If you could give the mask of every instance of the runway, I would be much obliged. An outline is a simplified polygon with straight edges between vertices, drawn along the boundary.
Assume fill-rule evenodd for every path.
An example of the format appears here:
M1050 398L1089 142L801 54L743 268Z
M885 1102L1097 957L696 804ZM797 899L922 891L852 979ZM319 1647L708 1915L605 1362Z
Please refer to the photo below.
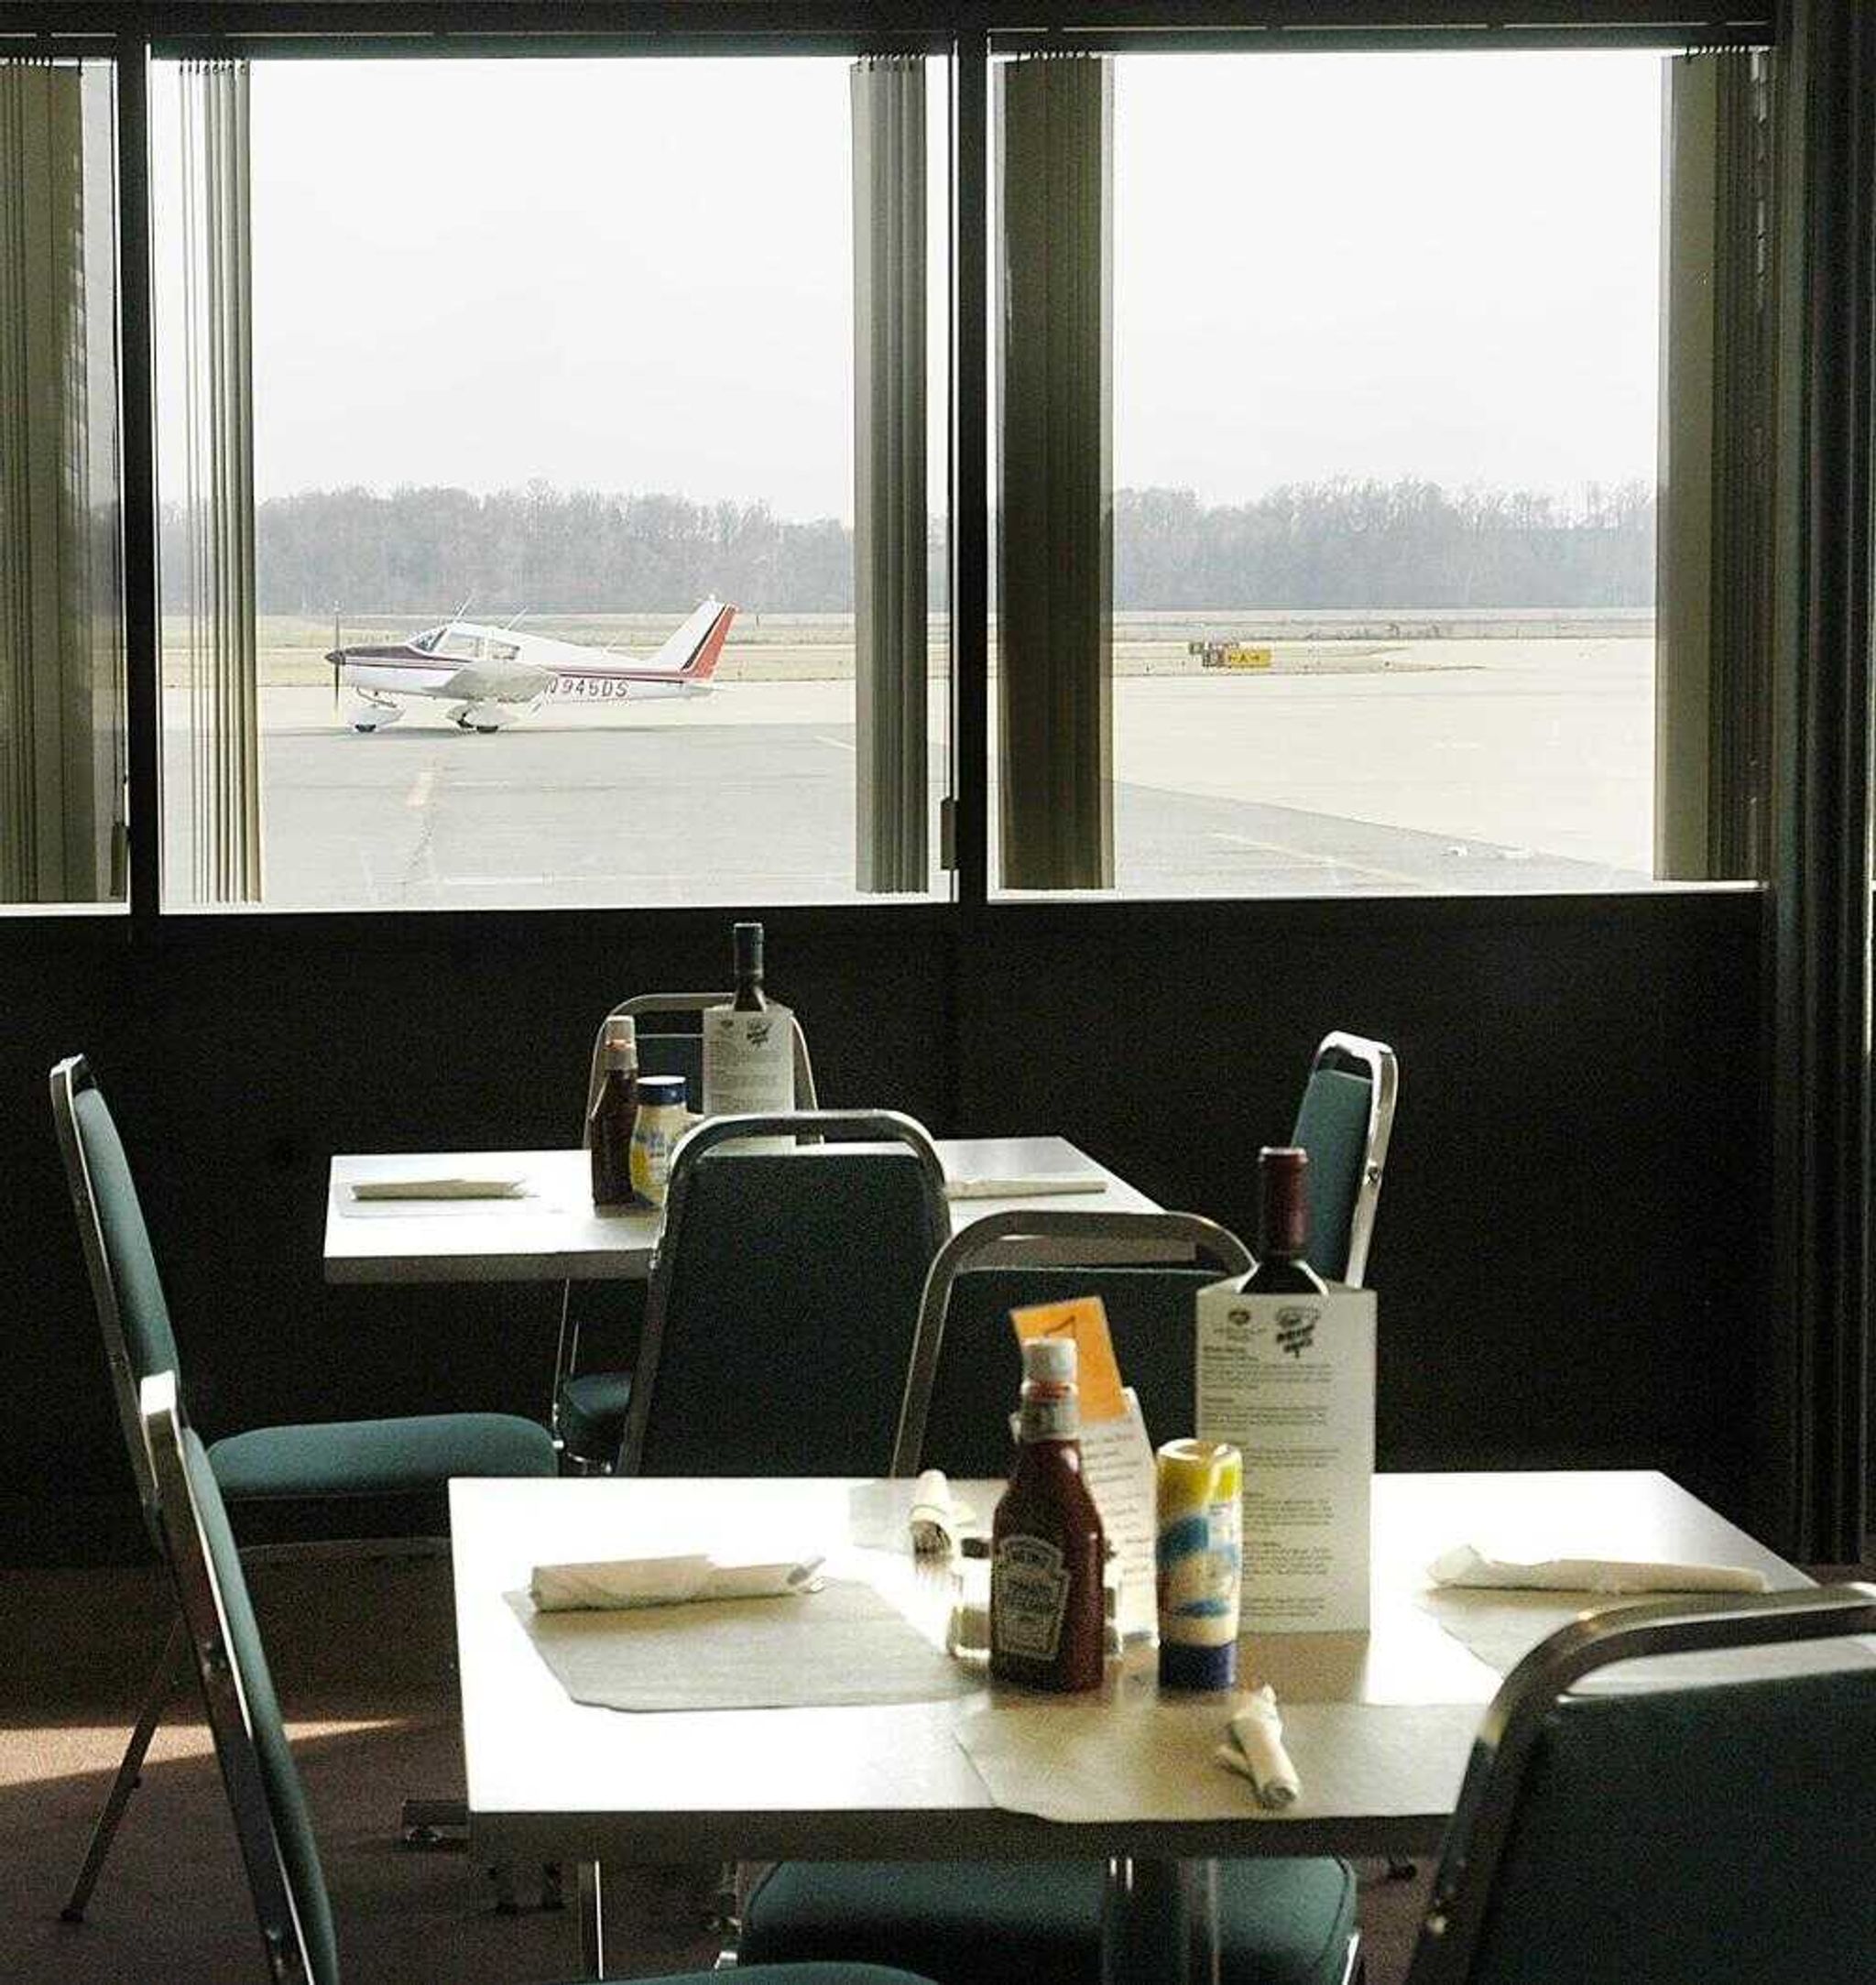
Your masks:
M1635 639L1407 643L1413 667L1249 676L1202 674L1123 678L1115 688L1115 836L1118 894L1162 896L1607 889L1647 882L1652 768L1652 643ZM758 904L854 900L855 692L851 681L734 682L705 699L607 710L550 705L496 736L464 735L419 705L395 728L363 736L334 723L329 692L298 686L261 691L265 901L276 908ZM187 697L166 697L167 857L185 892L190 848ZM943 684L933 680L931 758L933 817L943 778Z

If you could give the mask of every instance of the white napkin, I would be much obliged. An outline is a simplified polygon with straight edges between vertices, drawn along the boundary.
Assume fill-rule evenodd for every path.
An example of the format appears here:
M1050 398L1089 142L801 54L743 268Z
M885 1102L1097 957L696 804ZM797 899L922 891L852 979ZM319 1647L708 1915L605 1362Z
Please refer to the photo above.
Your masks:
M1445 1552L1427 1567L1434 1584L1450 1587L1576 1591L1614 1595L1653 1593L1762 1593L1770 1588L1765 1574L1745 1567L1600 1559L1557 1559L1531 1563L1491 1560L1468 1544Z
M1293 1804L1300 1795L1300 1780L1282 1743L1282 1727L1272 1688L1268 1684L1251 1693L1245 1707L1232 1718L1229 1728L1233 1741L1218 1746L1216 1759L1252 1782L1261 1805L1278 1811Z
M964 1527L974 1519L970 1506L954 1499L944 1472L933 1468L922 1471L916 1483L909 1520L912 1548L917 1555L948 1553L954 1545Z
M536 1566L529 1588L537 1611L548 1612L583 1609L620 1610L700 1601L778 1597L809 1593L818 1588L821 1557L791 1562L747 1563L720 1562L701 1554Z
M354 1200L447 1200L485 1198L513 1198L526 1195L527 1187L519 1178L434 1176L355 1181L351 1188Z

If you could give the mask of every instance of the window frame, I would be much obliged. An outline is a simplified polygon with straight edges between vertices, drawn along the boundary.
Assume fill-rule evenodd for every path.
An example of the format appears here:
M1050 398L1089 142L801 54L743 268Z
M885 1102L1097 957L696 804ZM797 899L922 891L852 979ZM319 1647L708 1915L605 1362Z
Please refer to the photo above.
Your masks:
M953 876L949 900L777 906L772 914L839 927L893 917L948 924L1021 912L1027 900L993 889L988 871L989 72L993 58L1050 46L1101 52L1563 49L1630 48L1674 51L1774 45L1774 13L1690 0L1665 8L1634 0L1488 0L1445 25L1415 0L719 0L704 15L693 0L591 0L573 29L556 0L125 0L102 9L66 0L29 0L0 33L0 52L111 57L116 67L125 582L130 832L127 923L133 943L200 920L242 915L322 927L346 917L434 933L442 923L486 930L489 920L692 919L696 911L621 903L579 909L310 910L164 908L161 890L161 751L148 156L148 64L155 60L245 56L276 60L837 55L921 54L950 64L950 769L940 871ZM1535 897L1405 899L1423 916L1452 902L1470 916L1529 917ZM1160 900L1099 892L1069 899L1089 909L1136 911ZM1754 885L1655 883L1669 892ZM1255 908L1263 898L1190 899ZM125 906L110 903L94 913L122 920ZM1363 898L1370 911L1392 899Z

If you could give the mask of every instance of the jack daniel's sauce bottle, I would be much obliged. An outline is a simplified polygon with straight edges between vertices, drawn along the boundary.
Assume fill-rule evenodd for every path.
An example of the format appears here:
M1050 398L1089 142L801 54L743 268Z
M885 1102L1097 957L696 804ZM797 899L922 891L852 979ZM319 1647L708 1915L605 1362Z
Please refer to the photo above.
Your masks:
M1102 1682L1105 1637L1103 1576L1106 1545L1102 1523L1082 1472L1075 1344L1065 1337L1040 1337L1024 1342L1020 1446L1009 1483L996 1511L993 1528L990 1613L990 1669L997 1677L1042 1688L1070 1692L1097 1688Z

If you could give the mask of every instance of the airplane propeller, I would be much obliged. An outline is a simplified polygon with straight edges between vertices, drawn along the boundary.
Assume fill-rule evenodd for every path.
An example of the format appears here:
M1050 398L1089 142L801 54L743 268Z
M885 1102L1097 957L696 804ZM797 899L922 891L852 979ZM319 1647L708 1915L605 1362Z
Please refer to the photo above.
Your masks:
M344 660L339 614L335 606L333 648L326 658L331 665L333 684L333 711L336 719L340 709L341 671Z

